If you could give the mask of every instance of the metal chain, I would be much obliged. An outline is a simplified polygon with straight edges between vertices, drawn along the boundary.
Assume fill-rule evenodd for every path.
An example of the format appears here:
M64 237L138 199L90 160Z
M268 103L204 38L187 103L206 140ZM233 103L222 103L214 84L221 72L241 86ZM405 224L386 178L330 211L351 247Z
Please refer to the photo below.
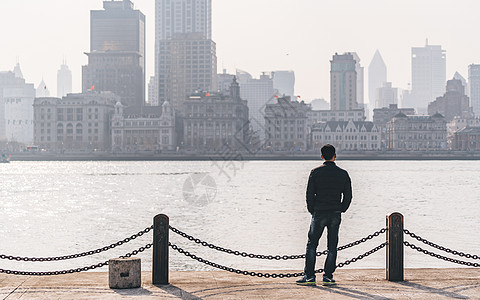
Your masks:
M454 263L469 266L476 267L480 267L480 263L475 263L463 261L446 257L432 252L428 251L406 241L404 241L404 245L424 254L443 260Z
M153 229L153 225L148 227L141 231L115 243L109 245L98 249L84 252L75 254L55 257L22 257L0 254L0 259L3 259L21 261L41 262L50 261L59 261L73 259L87 256L100 253L114 248L120 246L133 240L147 233Z
M16 275L39 276L61 275L66 274L81 272L91 270L102 267L108 265L108 260L100 263L80 268L71 269L58 271L34 272L24 271L17 271L2 269L0 267L0 273L3 273ZM142 252L152 247L154 243L151 243L139 248L138 249L128 253L123 256L120 256L120 258L130 257L137 254Z
M219 269L238 274L244 275L261 277L270 278L282 278L286 277L286 278L303 276L305 274L304 272L290 273L266 273L246 271L224 266L210 261L202 258L187 251L181 248L174 244L170 243L169 242L169 246L173 249L186 256L205 264ZM386 241L378 246L367 252L337 265L340 268L346 265L348 265L366 257L378 251L386 246ZM316 273L321 273L325 270L319 269L314 271Z
M210 243L201 240L185 233L172 226L169 226L170 230L175 233L189 240L206 247L222 252L239 256L258 259L277 260L305 259L305 254L299 255L269 255L255 254L232 250L227 248L220 247ZM387 229L383 227L382 229L366 237L356 241L343 246L338 247L337 250L339 251L358 245L376 237L383 233L385 233ZM325 255L329 252L326 250L322 252L317 252L317 256Z
M459 251L452 250L448 248L441 246L422 238L414 233L413 233L408 230L404 229L404 233L419 241L423 243L439 250L444 251L453 255L455 255L463 257L470 259L474 259L476 260L480 259L480 256L461 252Z

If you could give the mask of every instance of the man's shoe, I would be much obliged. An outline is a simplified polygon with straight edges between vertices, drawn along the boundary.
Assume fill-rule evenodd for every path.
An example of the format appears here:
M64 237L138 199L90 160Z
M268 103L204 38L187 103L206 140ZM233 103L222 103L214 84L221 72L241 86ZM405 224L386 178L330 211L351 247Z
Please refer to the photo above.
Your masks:
M308 286L312 286L316 285L316 280L315 276L309 278L305 275L300 279L296 281L296 284L299 285Z
M336 282L333 278L323 277L323 285L335 285L336 283Z

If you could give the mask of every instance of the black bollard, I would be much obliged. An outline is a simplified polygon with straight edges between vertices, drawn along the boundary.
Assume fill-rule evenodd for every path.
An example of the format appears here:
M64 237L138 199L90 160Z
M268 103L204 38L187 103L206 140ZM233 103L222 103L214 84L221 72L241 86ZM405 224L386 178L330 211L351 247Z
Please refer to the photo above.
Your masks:
M153 258L152 281L153 285L169 285L169 279L168 262L169 254L168 250L169 244L169 217L163 214L158 214L160 215L155 216L153 226L154 224L153 239Z
M403 233L404 225L404 218L402 214L398 213L392 213L391 215L387 216L386 220L388 232L387 233L386 261L386 279L389 281L404 281L404 255L403 251L404 231Z

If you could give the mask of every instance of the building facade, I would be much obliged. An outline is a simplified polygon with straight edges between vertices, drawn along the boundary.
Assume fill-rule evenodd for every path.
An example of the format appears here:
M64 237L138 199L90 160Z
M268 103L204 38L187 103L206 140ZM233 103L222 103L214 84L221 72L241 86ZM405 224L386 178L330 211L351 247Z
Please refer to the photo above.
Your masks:
M355 68L357 80L356 86L357 102L360 108L364 108L365 101L364 98L364 68L360 63L360 58L356 52L351 52L356 63Z
M36 91L33 84L26 83L21 72L18 63L15 68L16 72L6 71L8 72L0 72L0 140L12 142L17 142L30 145L33 141L33 103Z
M432 151L447 150L447 131L445 118L440 114L436 114L432 116L408 116L402 113L398 113L386 126L386 150L393 150L426 151Z
M309 127L316 123L332 121L353 121L357 122L361 121L365 121L365 113L364 109L346 110L337 111L335 110L316 110L312 109L307 111L307 115L308 121L307 123Z
M217 68L216 45L212 40L206 39L199 33L189 33L187 34L176 34L167 40L161 40L159 43L159 71L157 76L158 88L158 97L160 102L169 101L173 106L177 110L181 109L185 98L196 91L217 91Z
M377 151L381 149L380 136L380 132L373 122L363 121L348 121L334 121L322 122L312 125L310 137L311 139L310 144L312 150L319 151L323 145L328 144L334 145L335 148L339 151Z
M110 91L120 96L122 103L128 106L140 106L145 105L145 15L134 7L133 3L129 0L103 1L104 10L97 10L91 11L90 26L90 52L86 54L88 58L88 65L82 67L82 91Z
M294 71L274 71L272 73L273 87L280 96L289 96L293 99L296 95L295 94L295 75Z
M392 104L398 104L398 89L396 88L392 88L392 83L390 82L384 82L380 87L376 89L376 101L375 108L384 108L388 107Z
M65 60L57 72L57 97L61 97L65 96L70 93L72 93L72 73L66 64Z
M235 78L231 85L229 94L202 92L196 93L190 96L184 101L182 110L183 118L183 140L180 144L182 149L187 150L205 151L209 152L214 151L219 152L226 147L237 150L246 150L248 146L250 130L249 129L249 112L247 101L241 99L239 85Z
M471 105L476 116L480 116L480 64L471 64L468 68L468 85L470 100Z
M428 39L424 47L412 47L412 96L416 105L413 107L420 113L424 113L427 111L428 103L443 95L445 91L446 75L446 51L439 45L428 45Z
M330 98L331 110L350 110L358 108L357 97L357 85L356 62L353 55L350 53L347 53L340 55L336 53L331 61L330 82Z
M438 113L442 114L445 118L447 122L451 121L456 117L469 118L473 118L473 112L471 108L470 109L469 98L465 94L465 88L461 80L453 79L447 82L446 90L445 94L441 97L437 97L435 101L429 103L428 107L428 111L429 115L434 115L432 114Z
M301 101L293 100L290 97L286 96L277 98L277 103L273 104L267 104L265 110L265 126L266 132L265 141L267 146L274 151L296 151L308 149L308 139L309 129L307 123L308 122L307 113L310 109L310 106Z
M253 77L248 73L243 71L237 70L237 76L240 86L240 97L248 102L250 123L253 131L261 140L265 140L265 108L267 104L275 102L275 91L273 85L273 80L270 74L262 73L258 79Z
M158 153L164 151L175 151L177 146L175 128L175 112L169 102L165 101L161 106L147 106L139 108L135 107L124 107L119 101L115 106L115 111L112 118L112 150L114 153L125 152L149 152Z
M114 109L114 104L120 101L119 97L110 92L88 92L79 94L69 94L65 97L61 98L36 98L33 106L34 112L34 142L42 149L53 152L76 152L111 151L111 129L110 122Z
M455 131L454 137L453 150L466 151L480 151L480 127L467 127L456 132Z

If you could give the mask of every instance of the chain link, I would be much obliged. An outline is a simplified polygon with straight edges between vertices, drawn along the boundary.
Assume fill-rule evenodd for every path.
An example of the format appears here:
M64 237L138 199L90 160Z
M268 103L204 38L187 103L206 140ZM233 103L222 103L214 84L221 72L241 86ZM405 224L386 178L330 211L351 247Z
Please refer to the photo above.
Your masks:
M75 254L55 257L23 257L0 254L0 259L14 260L19 261L41 262L52 261L59 261L73 259L101 253L114 248L120 246L133 240L147 233L153 229L153 225L148 227L141 231L115 243L109 245L104 247L93 250Z
M476 260L480 259L480 256L466 253L458 251L452 250L448 248L441 246L422 238L414 233L413 233L408 230L404 229L404 233L419 241L423 243L439 250L444 251L453 255L457 255L458 256Z
M102 267L108 265L109 261L105 261L100 263L80 268L71 269L58 271L34 272L26 271L17 271L2 269L0 267L0 273L3 273L15 275L40 276L61 275L82 272ZM119 257L121 258L130 257L137 254L142 252L152 247L154 243L150 243L124 255Z
M432 252L428 251L406 241L404 241L404 245L424 254L440 259L446 261L458 264L474 267L480 267L480 263L475 263L463 261L446 257Z
M169 226L170 230L175 233L189 240L206 247L222 252L239 256L258 259L275 260L281 260L304 259L306 254L296 255L267 255L248 253L240 251L237 251L226 248L220 247L210 243L201 240L185 233L172 226ZM358 245L376 237L383 233L385 233L387 229L383 227L382 229L361 239L343 246L338 247L337 250L339 251ZM317 252L317 256L327 255L328 250L326 250L322 252Z
M226 271L234 273L243 275L270 278L286 278L303 276L305 274L304 272L290 273L267 273L246 271L233 268L221 265L202 258L187 251L181 248L176 245L169 242L169 246L173 249L184 255L207 265ZM370 250L365 253L337 265L340 268L346 265L348 265L364 258L378 251L386 246L386 241L378 246ZM325 270L319 269L314 271L316 273L321 273Z

